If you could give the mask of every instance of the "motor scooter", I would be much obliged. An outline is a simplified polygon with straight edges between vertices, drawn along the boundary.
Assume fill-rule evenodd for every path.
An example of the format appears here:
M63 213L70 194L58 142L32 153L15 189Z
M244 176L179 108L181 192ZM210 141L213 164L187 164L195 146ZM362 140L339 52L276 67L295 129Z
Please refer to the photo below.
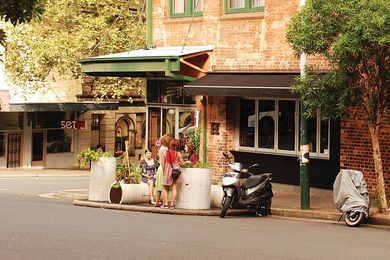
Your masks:
M224 218L229 208L240 209L248 209L255 212L255 216L266 216L270 214L271 206L271 201L273 196L271 178L272 173L268 173L255 175L249 171L251 168L259 166L258 164L254 164L245 169L243 164L238 162L231 162L227 154L223 153L229 162L228 165L231 171L225 173L222 179L222 186L224 194L222 201L222 208L219 217Z
M368 220L369 212L369 199L366 182L364 180L362 172L354 170L341 170L337 176L334 183L333 188L333 194L334 200L336 207L339 211L343 213L340 218L345 214L345 221L348 226L354 227L358 226L364 222Z

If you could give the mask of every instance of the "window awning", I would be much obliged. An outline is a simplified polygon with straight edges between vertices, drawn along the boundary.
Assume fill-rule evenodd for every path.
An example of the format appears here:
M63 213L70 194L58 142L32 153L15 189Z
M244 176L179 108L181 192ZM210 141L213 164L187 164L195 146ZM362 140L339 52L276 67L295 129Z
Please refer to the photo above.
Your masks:
M92 76L125 77L169 77L183 79L191 81L204 75L208 65L209 52L213 50L214 46L184 46L186 47L178 46L174 47L159 47L151 49L142 49L126 52L102 56L88 58L80 60L82 73Z
M67 103L15 103L9 105L9 112L46 112L67 111L75 111L98 110L118 110L119 102L71 102Z
M225 96L257 97L281 98L292 97L296 97L290 91L292 83L294 83L295 77L299 75L298 73L259 73L255 74L251 73L210 73L205 76L184 86L184 90L187 95Z

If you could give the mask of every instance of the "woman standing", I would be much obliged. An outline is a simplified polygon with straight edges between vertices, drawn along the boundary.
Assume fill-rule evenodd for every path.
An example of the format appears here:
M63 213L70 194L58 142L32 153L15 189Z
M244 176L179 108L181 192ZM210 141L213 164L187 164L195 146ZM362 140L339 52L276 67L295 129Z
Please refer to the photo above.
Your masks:
M194 145L191 143L186 143L185 146L185 152L188 153L188 160L192 163L190 164L195 165L197 162L197 154L196 154Z
M156 206L160 206L161 195L163 191L163 178L164 180L163 173L163 169L162 164L163 156L168 149L170 142L173 138L171 136L166 134L167 135L162 136L159 141L155 142L158 149L159 148L158 156L160 166L157 170L156 179L156 184L155 188L156 192Z
M144 159L140 161L139 166L141 170L142 181L150 186L149 187L149 192L150 200L151 204L155 205L156 203L153 198L155 182L156 182L156 175L157 169L159 165L158 161L157 161L152 158L152 154L150 150L146 149L145 152L145 157Z
M172 139L169 145L169 150L163 154L162 163L163 172L164 176L163 182L164 190L163 188L164 203L160 208L166 208L173 209L175 208L175 204L177 193L177 182L181 180L181 175L175 181L172 177L172 172L173 168L177 169L181 166L183 166L186 162L183 160L182 155L178 150L180 145L179 141L176 139ZM172 188L171 204L168 207L168 193L170 188Z

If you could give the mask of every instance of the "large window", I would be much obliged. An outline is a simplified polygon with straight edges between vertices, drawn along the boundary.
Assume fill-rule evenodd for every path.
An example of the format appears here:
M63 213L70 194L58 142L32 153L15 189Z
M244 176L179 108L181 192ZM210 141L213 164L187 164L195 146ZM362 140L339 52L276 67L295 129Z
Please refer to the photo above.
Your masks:
M299 122L299 100L273 99L241 99L239 103L240 114L239 123L239 133L238 144L240 149L257 151L271 153L297 155L299 154ZM316 157L329 158L329 120L321 118L320 111L315 118L309 118L307 126L310 149L310 155Z
M6 134L1 132L0 133L0 157L4 156L5 154L6 137Z
M72 130L57 129L55 130L48 130L47 133L47 153L54 153L71 152L72 136Z
M203 0L170 0L170 16L173 17L185 17L195 15L195 16L199 16L203 15Z
M264 9L264 0L225 0L225 12L228 13L253 12L254 11L263 11Z

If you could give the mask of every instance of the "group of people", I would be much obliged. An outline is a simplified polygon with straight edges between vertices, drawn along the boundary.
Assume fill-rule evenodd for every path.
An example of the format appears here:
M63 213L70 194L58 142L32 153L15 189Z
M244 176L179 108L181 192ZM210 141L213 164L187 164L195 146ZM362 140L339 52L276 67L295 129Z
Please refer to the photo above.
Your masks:
M188 159L185 161L181 152L179 151L180 145L179 141L166 134L159 139L156 143L156 147L158 148L158 160L153 159L151 150L145 150L145 158L141 160L139 166L141 169L142 181L149 185L149 194L151 203L157 207L160 207L166 209L174 209L177 195L177 183L183 178L180 175L176 180L172 176L173 169L177 169L187 164L191 164L195 165L197 162L197 156L194 147L191 143L186 143L185 147L185 151L188 155ZM170 204L169 205L168 196L170 190L172 191Z

